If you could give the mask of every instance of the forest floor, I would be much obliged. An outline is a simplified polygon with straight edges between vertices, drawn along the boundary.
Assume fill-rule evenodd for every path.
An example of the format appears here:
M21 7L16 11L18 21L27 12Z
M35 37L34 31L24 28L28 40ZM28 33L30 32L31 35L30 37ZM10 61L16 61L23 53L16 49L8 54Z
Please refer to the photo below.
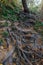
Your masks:
M29 58L28 58L29 61L30 61L30 65L34 65L35 63L36 65L43 65L43 40L42 40L42 36L39 33L34 30L34 28L32 24L28 24L27 25L22 22L15 22L15 23L13 23L13 25L11 24L11 21L8 27L4 27L2 26L2 27L0 27L0 39L2 39L4 43L2 44L2 46L0 46L0 63L3 63L3 62L5 63L8 62L8 64L5 64L5 65L9 65L10 64L10 65L13 65L13 62L9 60L10 56L13 58L13 55L15 54L15 51L17 51L15 50L15 47L17 43L16 42L18 42L18 44L20 48L21 49L23 50L23 48L25 48L25 46L28 46L33 49L33 51L35 51L36 54L39 54L39 58L36 56L36 58L34 59L34 55L32 56L33 57L33 59L35 60L36 59L36 61L37 61L37 59L41 59L39 61L34 63L34 60L33 63L32 63L32 58L30 57L30 60L29 60ZM5 36L4 38L2 34L4 31L7 31L9 35L8 37ZM2 21L3 24L5 22L5 20ZM16 56L19 52L18 53L16 52ZM9 46L7 47L7 43ZM15 65L15 62L14 62L14 65ZM6 33L5 35L7 35ZM29 53L30 51L28 51ZM8 60L10 61L8 62ZM15 38L16 38L16 41ZM19 39L19 41L18 40ZM6 41L6 40L8 40ZM21 43L23 43L21 44ZM32 52L32 50L31 51ZM0 21L1 22L1 21ZM22 40L22 41L21 40ZM15 51L14 51L15 50ZM27 50L26 50L27 51ZM37 52L37 53L36 52ZM41 54L42 54L42 55ZM17 56L18 57L18 56ZM42 58L41 57L42 57ZM36 58L37 58L37 59ZM6 60L7 60L7 61ZM28 62L28 61L27 61ZM32 64L31 64L32 63ZM41 64L42 63L42 64Z

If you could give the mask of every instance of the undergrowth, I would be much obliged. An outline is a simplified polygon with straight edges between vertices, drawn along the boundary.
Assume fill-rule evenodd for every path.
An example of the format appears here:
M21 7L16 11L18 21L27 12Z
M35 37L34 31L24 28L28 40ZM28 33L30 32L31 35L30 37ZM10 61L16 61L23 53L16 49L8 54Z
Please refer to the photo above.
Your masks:
M3 3L0 2L1 7L0 8L1 9L0 14L0 18L7 19L5 20L17 21L18 19L18 15L20 10L21 9L12 3L11 4L12 6L7 5L7 6Z

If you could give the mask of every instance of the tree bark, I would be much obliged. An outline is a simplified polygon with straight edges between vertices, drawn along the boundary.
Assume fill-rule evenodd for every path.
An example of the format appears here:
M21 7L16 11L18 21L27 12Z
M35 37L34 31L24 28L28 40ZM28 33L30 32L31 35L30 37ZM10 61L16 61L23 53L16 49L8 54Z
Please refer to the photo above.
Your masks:
M29 8L27 6L26 0L22 0L22 4L24 9L24 12L28 12L29 14Z

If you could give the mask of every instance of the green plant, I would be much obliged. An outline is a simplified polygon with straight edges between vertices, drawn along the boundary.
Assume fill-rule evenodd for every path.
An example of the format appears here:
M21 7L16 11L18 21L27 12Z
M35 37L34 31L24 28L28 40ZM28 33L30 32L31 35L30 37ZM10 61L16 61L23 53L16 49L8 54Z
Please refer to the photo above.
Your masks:
M4 40L0 39L0 47L2 45L3 41Z
M37 32L39 32L42 37L43 40L43 30L42 27L43 27L43 22L40 21L38 21L35 24L34 28ZM39 30L41 26L41 30ZM39 30L39 31L38 30Z
M38 27L43 27L43 22L37 21L36 22L34 26L34 29L37 30L40 28Z
M0 2L0 6L1 4L0 8L2 9L0 16L5 19L8 20L14 21L13 22L18 20L19 18L18 14L20 10L21 9L12 3L11 2L11 6L9 5L6 6L5 4Z
M9 35L10 34L6 31L5 31L2 33L4 37L8 37Z
M6 22L3 24L6 28L8 26L8 22Z

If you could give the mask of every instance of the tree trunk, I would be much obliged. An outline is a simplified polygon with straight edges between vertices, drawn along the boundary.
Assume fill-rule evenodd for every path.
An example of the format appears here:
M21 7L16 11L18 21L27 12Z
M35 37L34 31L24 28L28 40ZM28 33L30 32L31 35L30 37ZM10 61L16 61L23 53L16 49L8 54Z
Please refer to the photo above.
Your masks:
M28 12L29 14L29 10L27 6L26 0L22 0L22 4L24 9L24 12Z

